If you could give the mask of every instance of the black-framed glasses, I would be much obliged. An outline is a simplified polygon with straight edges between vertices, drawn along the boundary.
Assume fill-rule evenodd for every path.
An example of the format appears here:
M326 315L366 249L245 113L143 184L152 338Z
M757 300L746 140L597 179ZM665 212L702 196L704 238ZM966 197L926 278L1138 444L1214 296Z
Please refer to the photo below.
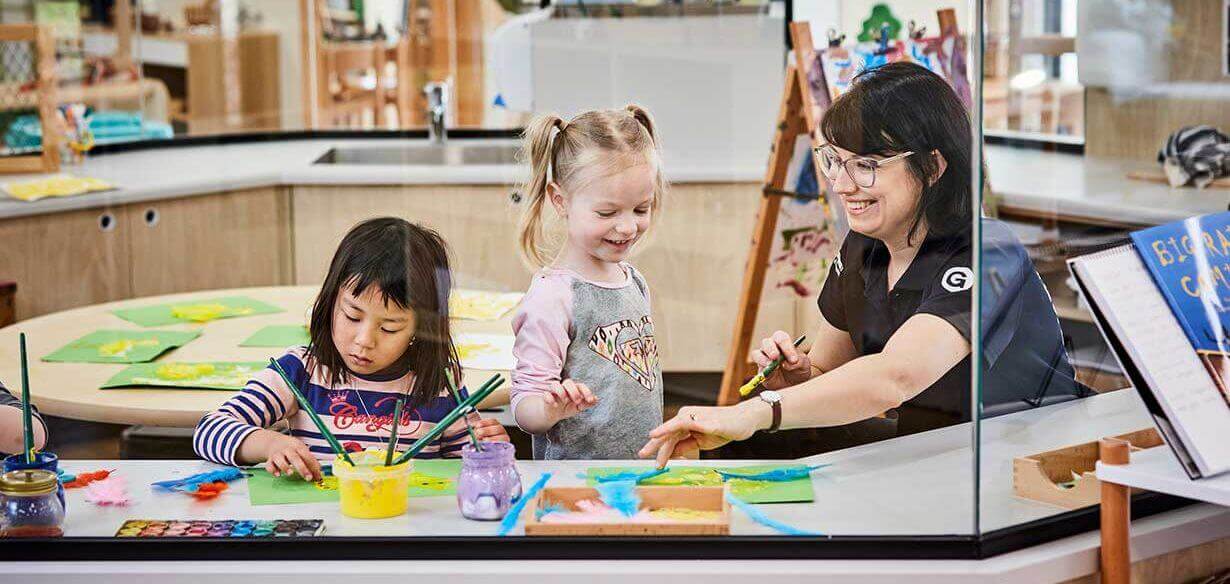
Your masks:
M880 167L903 159L915 153L911 151L902 153L883 159L876 159L858 156L843 160L828 144L823 144L812 149L818 161L821 171L829 181L836 181L843 166L856 185L862 188L869 188L875 185L876 170Z

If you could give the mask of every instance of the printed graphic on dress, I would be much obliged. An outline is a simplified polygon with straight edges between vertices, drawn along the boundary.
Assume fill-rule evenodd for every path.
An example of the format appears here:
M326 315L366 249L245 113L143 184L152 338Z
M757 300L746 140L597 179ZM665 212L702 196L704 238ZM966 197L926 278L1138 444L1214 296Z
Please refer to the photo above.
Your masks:
M596 329L590 339L588 345L596 354L612 362L648 390L653 390L660 366L657 347L653 332L652 317L647 315L639 319L622 320Z

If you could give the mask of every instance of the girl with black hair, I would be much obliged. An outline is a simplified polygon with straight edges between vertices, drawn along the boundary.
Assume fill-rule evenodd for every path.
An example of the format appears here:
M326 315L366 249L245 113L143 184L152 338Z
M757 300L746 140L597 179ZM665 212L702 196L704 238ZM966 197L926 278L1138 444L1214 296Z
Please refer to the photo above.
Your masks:
M311 312L309 345L288 350L277 362L347 450L386 447L397 400L407 400L398 427L398 445L408 447L457 406L444 378L460 379L460 361L450 333L448 306L451 278L446 245L436 232L397 218L376 218L356 225L341 241ZM294 395L271 365L257 374L241 392L201 419L192 438L195 452L207 460L228 465L263 464L275 476L293 472L310 481L321 477L320 460L331 460L335 455L306 412L301 410ZM423 458L458 456L468 437L465 420L459 420L418 455ZM506 431L495 419L479 419L474 413L469 420L480 440L509 441ZM289 435L267 429L284 419L290 423Z
M910 434L971 420L971 382L972 230L974 218L972 133L969 115L948 82L920 66L902 61L860 73L850 90L834 101L822 120L815 162L833 194L840 199L851 229L831 267L818 301L821 317L809 351L796 350L788 333L777 330L753 355L760 368L784 356L759 396L732 407L684 407L677 417L656 428L639 455L665 459L747 438L758 430L849 425L880 416L895 425L894 435ZM1020 245L1002 223L981 218L982 274L987 277L981 289L981 415L996 415L1042 403L1045 398L1069 399L1080 394L1049 296Z

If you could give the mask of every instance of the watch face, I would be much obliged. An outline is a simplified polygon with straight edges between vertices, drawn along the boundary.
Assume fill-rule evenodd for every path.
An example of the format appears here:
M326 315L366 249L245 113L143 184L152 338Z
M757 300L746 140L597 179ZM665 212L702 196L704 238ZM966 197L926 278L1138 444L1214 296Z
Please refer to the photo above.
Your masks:
M771 404L779 402L781 400L781 396L778 392L771 390L764 390L759 395L762 400Z

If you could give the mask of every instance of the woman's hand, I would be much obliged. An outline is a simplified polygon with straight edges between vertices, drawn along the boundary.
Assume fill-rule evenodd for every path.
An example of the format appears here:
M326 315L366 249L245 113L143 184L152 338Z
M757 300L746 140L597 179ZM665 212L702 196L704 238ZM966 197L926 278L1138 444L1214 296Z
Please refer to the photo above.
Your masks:
M473 423L472 427L478 439L485 442L510 442L510 437L505 427L500 424L496 419L490 418L485 418Z
M294 472L308 481L319 481L323 476L320 464L311 452L306 444L296 438L268 430L260 430L266 434L260 437L264 439L265 466L266 470L275 476L280 476Z
M731 441L747 439L758 430L769 425L767 417L772 415L767 403L756 400L729 407L708 407L688 406L680 409L676 417L662 424L650 432L650 439L638 454L642 458L656 458L657 468L663 468L671 458L693 458L698 451L715 449Z
M796 385L809 380L812 376L812 365L808 354L795 347L793 339L786 332L778 330L770 337L762 340L760 349L753 352L752 357L758 368L763 369L780 356L786 357L769 377L763 382L762 386L767 389L779 389Z

